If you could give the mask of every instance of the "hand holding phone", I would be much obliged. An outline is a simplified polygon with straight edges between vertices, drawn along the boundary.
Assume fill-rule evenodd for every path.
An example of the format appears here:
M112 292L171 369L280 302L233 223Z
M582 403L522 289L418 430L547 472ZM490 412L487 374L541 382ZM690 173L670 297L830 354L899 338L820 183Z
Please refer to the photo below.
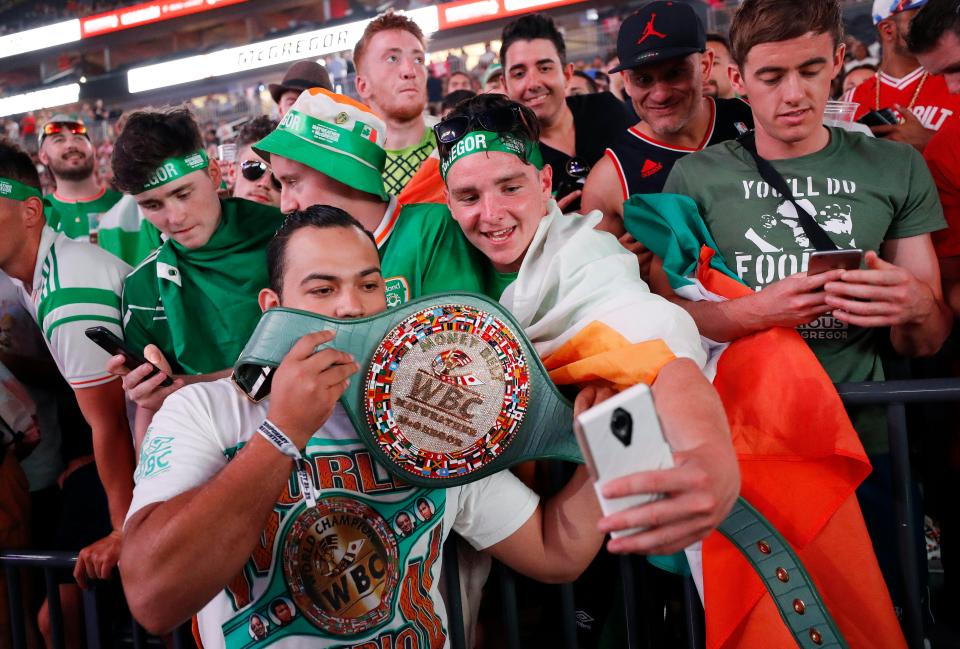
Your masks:
M124 359L124 366L128 371L132 371L145 364L150 365L152 370L144 380L148 379L161 372L160 368L146 360L145 358L107 328L100 326L96 326L85 329L85 334L95 343L113 356L121 355ZM170 387L173 383L169 376L160 383L160 387Z
M855 270L859 269L862 263L864 254L862 249L848 249L844 250L824 251L813 252L808 259L807 275L811 276L838 269L847 270Z
M664 438L649 387L642 383L614 396L582 413L576 418L574 430L604 514L608 515L647 503L660 498L661 494L649 493L637 494L623 498L607 499L602 494L603 486L614 479L644 471L671 468L673 464L672 450ZM613 537L627 536L641 530L635 528L611 532Z

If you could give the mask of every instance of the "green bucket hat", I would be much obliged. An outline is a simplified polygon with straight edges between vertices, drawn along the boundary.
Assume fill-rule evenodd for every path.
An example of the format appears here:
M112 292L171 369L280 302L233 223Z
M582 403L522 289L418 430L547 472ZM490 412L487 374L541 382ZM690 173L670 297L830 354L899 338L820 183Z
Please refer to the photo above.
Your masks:
M389 197L384 188L382 177L386 156L383 146L387 127L368 107L347 97L319 88L310 88L302 93L274 131L253 146L253 150L266 160L274 154L305 164L352 188L375 195L386 201Z

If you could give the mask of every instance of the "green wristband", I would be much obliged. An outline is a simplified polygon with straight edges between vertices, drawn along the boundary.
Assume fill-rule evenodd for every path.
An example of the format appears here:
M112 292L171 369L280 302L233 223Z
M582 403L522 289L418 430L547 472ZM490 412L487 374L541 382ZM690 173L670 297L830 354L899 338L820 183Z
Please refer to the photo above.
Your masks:
M192 172L206 168L209 164L209 156L202 150L179 157L172 157L164 160L148 179L144 186L143 191L150 190L178 179Z
M31 197L43 198L40 190L34 188L12 179L0 177L0 197L18 201L24 201Z
M538 144L531 140L523 139L507 134L499 134L488 131L471 131L450 147L447 159L441 161L440 170L444 181L450 168L457 161L469 155L482 152L498 151L517 156L526 163L534 165L538 170L543 168L544 161Z

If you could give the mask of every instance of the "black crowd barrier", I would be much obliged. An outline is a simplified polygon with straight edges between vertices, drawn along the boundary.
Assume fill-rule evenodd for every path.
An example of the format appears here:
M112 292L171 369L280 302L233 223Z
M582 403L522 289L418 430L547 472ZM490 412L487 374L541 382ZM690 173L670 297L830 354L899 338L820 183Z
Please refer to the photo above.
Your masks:
M906 596L902 623L908 646L912 649L924 649L924 635L921 596L918 536L912 527L917 507L913 497L906 413L906 404L960 402L960 379L929 379L843 384L837 386L839 394L847 405L886 405L894 490L893 505L897 523L897 545L902 584ZM41 570L48 595L53 649L64 649L64 626L58 584L72 582L71 570L76 560L76 552L0 552L0 567L4 568L10 608L10 624L13 649L27 649L20 569ZM649 637L644 633L638 602L635 562L643 560L637 557L620 557L619 576L628 649L640 649L649 646ZM522 648L516 577L511 570L495 562L494 571L500 592L500 619L505 635L497 644L508 649ZM456 543L448 542L444 551L444 576L447 593L450 642L453 649L467 649L460 589ZM104 628L101 588L97 584L82 595L87 649L98 649L117 646L116 638L108 637ZM692 580L687 579L684 585L684 621L687 649L702 649L705 645L703 610ZM550 618L558 623L562 649L577 649L577 621L572 584L552 586L558 591L561 611ZM130 621L129 645L137 649L148 646L147 633L134 621ZM183 625L173 635L172 644L175 649L193 647L189 625Z

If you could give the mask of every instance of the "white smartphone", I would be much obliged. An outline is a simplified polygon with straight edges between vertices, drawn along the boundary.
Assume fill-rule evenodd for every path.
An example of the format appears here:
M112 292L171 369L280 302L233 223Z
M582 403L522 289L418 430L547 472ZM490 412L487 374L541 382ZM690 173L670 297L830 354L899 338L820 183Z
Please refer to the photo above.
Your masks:
M609 499L602 497L602 488L608 482L617 478L643 471L669 468L673 466L672 450L664 438L649 386L639 384L582 413L575 421L574 429L577 440L583 454L604 514L608 515L658 499L662 494L639 494L622 498ZM643 530L636 528L611 533L613 537L625 536Z

